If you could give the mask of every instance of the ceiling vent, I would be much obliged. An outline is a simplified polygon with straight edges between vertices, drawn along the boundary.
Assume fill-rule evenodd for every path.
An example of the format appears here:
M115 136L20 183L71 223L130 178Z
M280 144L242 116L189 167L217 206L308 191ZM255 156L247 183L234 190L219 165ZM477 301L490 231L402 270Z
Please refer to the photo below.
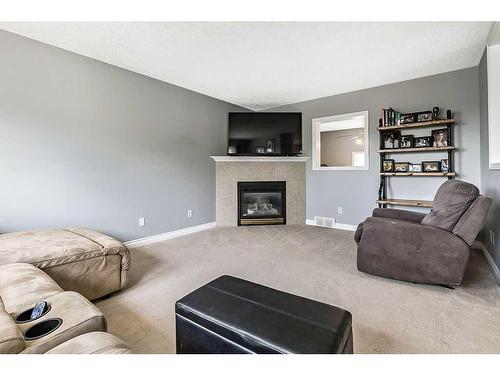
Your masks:
M335 219L333 218L324 217L314 216L314 221L316 226L318 226L330 228L334 228L335 223Z

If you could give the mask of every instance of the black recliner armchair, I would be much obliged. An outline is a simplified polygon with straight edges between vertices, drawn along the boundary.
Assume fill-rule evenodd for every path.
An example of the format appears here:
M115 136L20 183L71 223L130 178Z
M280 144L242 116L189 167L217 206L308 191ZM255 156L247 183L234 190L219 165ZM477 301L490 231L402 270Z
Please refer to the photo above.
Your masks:
M429 214L395 209L376 208L371 216L359 225L355 234L355 240L358 244L357 263L358 270L371 274L399 280L433 284L460 285L466 268L472 244L480 230L492 202L490 198L480 195L477 186L458 180L448 180L440 186L433 200L433 208Z

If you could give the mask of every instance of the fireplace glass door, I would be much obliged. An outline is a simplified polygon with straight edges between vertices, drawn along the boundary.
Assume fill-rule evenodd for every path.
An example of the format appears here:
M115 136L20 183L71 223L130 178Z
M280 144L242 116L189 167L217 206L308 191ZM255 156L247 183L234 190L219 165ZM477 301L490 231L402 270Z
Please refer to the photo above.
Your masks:
M238 216L238 225L275 224L286 224L285 207L285 182L276 181L270 182L238 182L239 193Z

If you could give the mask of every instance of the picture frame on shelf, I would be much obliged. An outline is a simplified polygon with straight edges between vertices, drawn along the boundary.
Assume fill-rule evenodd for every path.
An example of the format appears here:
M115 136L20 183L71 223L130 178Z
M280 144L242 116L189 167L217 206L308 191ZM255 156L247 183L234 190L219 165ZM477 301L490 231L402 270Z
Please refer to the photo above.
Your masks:
M409 167L409 172L416 173L421 173L422 171L422 164L410 164Z
M441 170L441 161L423 161L422 164L422 168L423 172L440 172Z
M422 111L424 112L419 112L415 115L417 115L417 122L421 122L432 121L433 119L433 112L431 111Z
M385 159L383 160L382 171L385 172L394 172L394 163L395 163L394 159Z
M411 113L407 114L401 114L400 120L400 124L407 124L414 123L416 122L416 118L415 114Z
M431 111L422 111L420 112L401 114L400 121L401 124L408 124L421 122L432 121L433 119L433 112Z
M446 172L446 173L450 172L449 167L448 159L441 159L441 170L442 172Z
M275 151L275 140L274 138L272 139L267 139L266 144L266 153L274 153Z
M400 148L400 144L401 132L397 131L392 131L384 134L383 139L383 143L384 149L389 149Z
M425 136L421 137L415 137L414 140L414 147L416 148L427 147L431 147L432 143L432 137L430 136Z
M412 135L403 135L405 136L401 136L400 147L401 148L413 148L414 146L414 136Z
M447 127L442 129L436 129L431 131L433 141L432 146L433 147L447 147L448 145L448 131Z
M404 173L409 172L409 167L410 163L408 162L395 162L394 165L394 171L397 172L402 172Z

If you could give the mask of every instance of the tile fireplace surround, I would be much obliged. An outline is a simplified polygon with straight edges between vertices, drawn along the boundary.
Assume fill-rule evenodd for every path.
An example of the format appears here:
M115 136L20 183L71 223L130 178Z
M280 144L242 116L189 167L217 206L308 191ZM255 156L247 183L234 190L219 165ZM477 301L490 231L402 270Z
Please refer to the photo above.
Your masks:
M212 156L216 163L216 220L217 226L237 226L238 218L238 200L237 185L238 181L286 181L286 206L287 224L305 224L305 162L310 158L306 157L266 157Z

